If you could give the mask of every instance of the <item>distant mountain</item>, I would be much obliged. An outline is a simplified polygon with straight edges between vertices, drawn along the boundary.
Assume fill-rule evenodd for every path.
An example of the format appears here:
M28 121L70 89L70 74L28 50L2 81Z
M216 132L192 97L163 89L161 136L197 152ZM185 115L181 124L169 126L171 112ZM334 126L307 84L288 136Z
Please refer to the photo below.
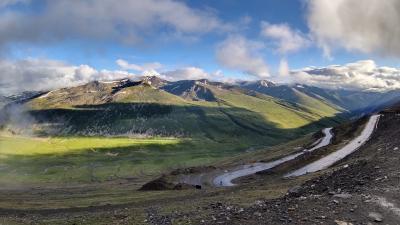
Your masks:
M202 79L200 80L183 80L169 83L162 87L161 88L166 91L170 93L181 97L185 99L196 101L216 101L216 98L211 90L206 86L210 86L221 87L226 85L219 82L211 82L206 79Z
M172 82L166 81L156 77L144 77L138 81L134 81L126 79L113 81L95 81L75 87L57 89L37 96L23 103L27 109L26 114L33 118L35 133L42 135L118 135L179 136L204 139L205 138L218 142L233 141L254 145L261 144L274 144L297 137L324 127L339 123L346 118L339 116L343 111L315 99L321 107L310 107L267 95L235 85L205 80L187 80ZM260 84L272 88L271 84L261 82Z
M170 82L160 78L156 76L145 76L141 78L142 82L152 86L158 88L162 87L166 85Z
M239 86L244 88L253 90L257 91L258 90L262 90L266 88L273 87L277 86L276 85L276 84L270 81L266 80L258 80L256 81L242 81L238 82L238 84Z
M282 85L276 85L271 82L269 83L265 83L265 81L258 81L260 82L255 82L251 85L247 84L240 84L242 88L254 91L261 93L283 100L294 104L298 107L303 107L311 109L314 111L322 113L326 111L330 111L334 109L338 111L345 111L346 109L339 106L322 98L319 98L315 96L310 95L304 92L304 87L299 85L294 86ZM258 85L262 82L267 85Z
M400 98L400 91L378 92L353 91L351 90L333 90L298 84L290 85L244 85L240 83L238 84L243 88L255 91L294 103L313 108L320 109L328 105L339 110L344 110L355 115L372 112L378 110L386 105L388 105ZM259 83L263 81L259 81L254 83Z

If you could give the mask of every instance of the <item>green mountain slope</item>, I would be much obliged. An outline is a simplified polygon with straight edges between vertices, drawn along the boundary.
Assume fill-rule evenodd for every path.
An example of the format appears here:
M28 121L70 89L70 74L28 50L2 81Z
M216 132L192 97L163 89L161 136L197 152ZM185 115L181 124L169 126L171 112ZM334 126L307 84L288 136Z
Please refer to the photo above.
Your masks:
M276 85L267 81L262 80L260 81L238 83L242 88L259 92L296 104L300 104L318 111L327 112L334 110L346 111L354 115L358 115L371 112L378 108L381 108L382 106L389 105L394 102L400 97L400 91L378 92L367 91L347 90L343 90L339 89L335 90L326 89L305 85L301 85L297 84L293 85Z
M274 97L280 99L308 108L313 109L314 112L318 112L322 115L334 113L334 112L346 109L339 106L315 94L310 94L309 92L305 92L304 86L296 85L298 86L278 85L272 85L270 82L269 85L261 85L266 83L262 81L257 81L252 84L248 84L241 85L243 88L255 91L269 95Z
M256 92L250 92L235 86L202 80L196 81L164 82L153 77L134 82L127 80L111 82L92 82L76 87L55 90L28 101L25 105L28 109L28 113L34 120L34 132L41 135L96 136L143 136L188 137L198 139L206 139L218 142L240 142L247 145L253 145L276 144L313 131L320 128L340 122L344 119L337 116L339 110L316 102L312 102L313 108L306 104L295 104ZM158 84L153 87L152 83Z
M226 104L233 107L241 108L245 108L258 113L263 117L265 121L269 121L276 124L278 128L287 129L297 128L303 126L305 126L324 117L333 117L338 111L331 108L325 111L319 110L315 110L314 108L298 107L282 100L260 94L254 96L246 95L240 92L231 91L213 88L215 95Z

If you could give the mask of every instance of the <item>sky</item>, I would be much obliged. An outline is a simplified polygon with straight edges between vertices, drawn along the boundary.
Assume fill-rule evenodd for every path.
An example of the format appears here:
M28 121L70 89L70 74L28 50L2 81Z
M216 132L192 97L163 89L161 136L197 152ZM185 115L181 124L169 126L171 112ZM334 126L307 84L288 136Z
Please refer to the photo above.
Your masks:
M363 0L363 5L351 0L251 0L247 1L233 0L118 0L0 0L0 94L30 90L48 90L65 86L72 86L93 80L156 75L169 80L205 78L224 81L267 79L280 83L301 83L328 88L386 91L400 88L399 58L400 54L400 2L396 0Z

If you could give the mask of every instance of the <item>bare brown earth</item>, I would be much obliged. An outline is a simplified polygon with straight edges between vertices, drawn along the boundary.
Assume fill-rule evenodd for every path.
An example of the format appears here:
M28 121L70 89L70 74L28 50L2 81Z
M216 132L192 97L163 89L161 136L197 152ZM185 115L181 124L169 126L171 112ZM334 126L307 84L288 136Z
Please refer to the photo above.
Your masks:
M176 191L161 191L139 192L146 197L137 197L131 183L124 181L121 185L109 184L107 191L119 196L124 195L130 199L123 203L110 204L105 200L105 204L87 204L93 206L44 208L39 204L52 196L58 196L61 205L72 196L76 195L73 190L59 188L54 190L41 190L34 194L27 190L23 192L0 190L0 199L15 198L19 193L22 197L18 199L21 205L35 197L39 207L20 208L4 207L0 210L0 224L342 224L400 224L400 117L395 110L385 114L381 119L376 130L371 138L363 147L328 170L292 179L283 179L282 175L290 170L324 155L343 145L344 139L352 139L362 126L362 122L344 125L335 129L336 138L332 147L324 149L316 155L312 155L302 161L296 161L268 172L255 175L239 180L240 185L230 188L217 188L207 187L200 190L194 189ZM269 160L269 158L256 155L257 160ZM83 188L80 193L83 197L89 191ZM274 158L274 154L279 155L280 151L270 153L269 157ZM193 170L183 170L184 173L197 172ZM41 194L43 201L39 202Z

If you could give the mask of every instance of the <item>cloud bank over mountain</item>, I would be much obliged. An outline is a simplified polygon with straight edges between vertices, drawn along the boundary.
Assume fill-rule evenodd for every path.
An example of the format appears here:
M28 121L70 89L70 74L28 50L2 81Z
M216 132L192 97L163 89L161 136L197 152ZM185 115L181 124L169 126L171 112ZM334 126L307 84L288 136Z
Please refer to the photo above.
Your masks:
M135 75L126 71L117 71L101 70L99 71L87 65L81 65L77 66L68 64L64 62L60 61L44 59L28 59L15 61L9 60L0 60L0 94L5 95L13 94L24 91L36 91L49 90L57 88L73 86L95 80L106 80L119 79L129 77L134 77Z
M113 80L126 78L137 79L142 76L157 76L171 81L189 79L206 79L221 80L225 79L224 75L219 71L209 73L200 68L191 66L165 71L160 71L162 65L158 63L146 63L142 65L133 64L121 59L115 62L120 66L121 70L98 70L88 65L71 65L61 61L45 59L32 59L23 60L0 60L0 95L10 95L25 91L45 91L65 87L75 86L92 81L99 80Z
M382 91L391 90L400 88L400 69L388 67L378 67L373 60L364 60L346 64L342 66L338 65L332 65L327 67L319 68L311 67L291 72L291 77L292 81L309 85L332 89L346 89L359 90Z
M12 60L0 60L0 95L9 95L24 91L36 90L34 91L49 90L64 87L73 86L96 80L111 80L127 78L136 79L143 75L148 76L155 75L170 81L183 80L207 79L230 82L234 82L219 71L210 73L198 67L189 66L166 71L148 70L142 70L137 73L122 69L120 70L97 70L88 65L71 65L61 61L41 59ZM385 91L389 90L400 89L400 69L389 67L379 67L373 60L365 60L343 65L333 65L319 68L313 67L309 67L298 70L284 72L288 74L286 82L306 84L308 85L331 89L343 89L377 91ZM156 65L156 63L150 64L137 65L142 69L143 65ZM125 61L131 67L136 64L129 63Z

